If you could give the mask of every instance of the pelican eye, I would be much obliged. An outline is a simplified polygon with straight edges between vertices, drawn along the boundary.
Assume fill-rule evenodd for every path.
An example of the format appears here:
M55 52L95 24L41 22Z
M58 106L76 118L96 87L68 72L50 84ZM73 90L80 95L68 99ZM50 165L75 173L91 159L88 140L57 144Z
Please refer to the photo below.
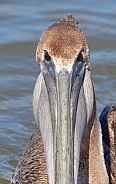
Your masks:
M76 59L77 62L83 61L83 56L82 51L80 52L79 53Z
M44 57L46 61L50 61L51 60L51 56L49 54L47 50L44 50Z

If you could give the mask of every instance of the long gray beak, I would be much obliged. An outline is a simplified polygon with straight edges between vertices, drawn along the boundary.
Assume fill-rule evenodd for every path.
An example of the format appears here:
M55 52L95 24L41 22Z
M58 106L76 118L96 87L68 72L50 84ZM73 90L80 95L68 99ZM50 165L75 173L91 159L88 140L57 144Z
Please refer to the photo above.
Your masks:
M69 71L65 68L61 69L58 73L56 67L53 62L42 61L41 66L41 73L38 78L34 91L33 100L33 106L34 116L37 123L40 129L44 147L46 159L48 177L49 179L49 184L72 184L77 183L79 163L80 149L81 142L83 137L85 128L86 128L89 117L91 112L88 112L87 107L87 103L90 101L86 99L87 93L86 88L85 90L84 85L88 80L91 81L90 73L85 69L85 62L77 62L75 61L73 65L71 70ZM93 89L90 81L91 89Z

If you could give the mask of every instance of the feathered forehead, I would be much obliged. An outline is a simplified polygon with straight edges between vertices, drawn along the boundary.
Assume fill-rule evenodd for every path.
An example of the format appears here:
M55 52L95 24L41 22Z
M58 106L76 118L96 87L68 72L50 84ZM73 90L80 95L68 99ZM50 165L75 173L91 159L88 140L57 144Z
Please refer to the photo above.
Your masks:
M43 51L46 49L53 59L57 60L59 59L62 63L66 64L65 62L68 62L68 64L73 63L78 54L81 50L84 50L83 54L84 54L85 59L89 66L89 53L88 47L86 42L86 38L83 33L79 30L73 16L71 15L72 16L67 16L63 18L60 22L54 24L47 28L42 35L42 36L38 45L36 55L36 61L39 62L42 60Z

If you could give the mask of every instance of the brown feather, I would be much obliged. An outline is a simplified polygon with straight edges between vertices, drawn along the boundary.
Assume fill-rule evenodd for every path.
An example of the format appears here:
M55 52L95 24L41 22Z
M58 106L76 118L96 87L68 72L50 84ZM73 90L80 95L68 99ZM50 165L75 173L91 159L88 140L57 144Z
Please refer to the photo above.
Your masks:
M45 153L44 152L43 143L40 132L38 128L37 127L31 138L30 139L28 146L17 167L14 176L13 174L12 182L10 183L15 184L25 184L23 183L32 184L48 184L48 179L46 167Z
M106 107L105 107L100 116L100 119L102 130L103 141L104 155L106 166L110 181L111 184L116 184L116 103L111 103L111 104Z
M60 65L66 66L67 65L73 63L80 51L82 50L84 51L83 53L86 63L87 67L88 66L90 65L89 54L88 46L86 42L86 38L83 33L79 30L73 16L67 16L59 22L52 25L46 29L42 35L42 36L38 45L36 55L36 61L38 62L42 61L43 53L44 50L47 50L48 52L54 60L54 61L57 66L57 62L61 61Z

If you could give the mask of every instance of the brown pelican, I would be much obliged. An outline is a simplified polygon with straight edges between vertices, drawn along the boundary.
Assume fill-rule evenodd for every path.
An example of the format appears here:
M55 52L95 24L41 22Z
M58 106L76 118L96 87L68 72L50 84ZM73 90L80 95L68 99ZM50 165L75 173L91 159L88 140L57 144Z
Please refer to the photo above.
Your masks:
M107 170L109 177L109 183L114 184L116 184L116 103L111 103L111 104L105 107L100 116L100 121L102 129L103 146L104 152L104 157Z
M109 184L111 172L110 171L113 171L113 165L111 166L111 170L109 171L109 160L103 158L108 154L110 153L109 148L111 146L104 141L104 148L102 144L102 137L101 126L97 116L95 94L90 71L90 62L89 51L85 36L79 29L72 15L65 17L59 22L52 25L45 30L39 42L36 53L36 59L40 66L41 72L36 83L33 96L33 107L34 117L37 124L37 127L29 142L28 147L17 167L14 175L12 179L12 183L54 184ZM112 150L114 154L114 141L112 145L113 146ZM106 155L103 150L108 150ZM114 164L114 158L112 162ZM114 177L112 173L112 178Z

